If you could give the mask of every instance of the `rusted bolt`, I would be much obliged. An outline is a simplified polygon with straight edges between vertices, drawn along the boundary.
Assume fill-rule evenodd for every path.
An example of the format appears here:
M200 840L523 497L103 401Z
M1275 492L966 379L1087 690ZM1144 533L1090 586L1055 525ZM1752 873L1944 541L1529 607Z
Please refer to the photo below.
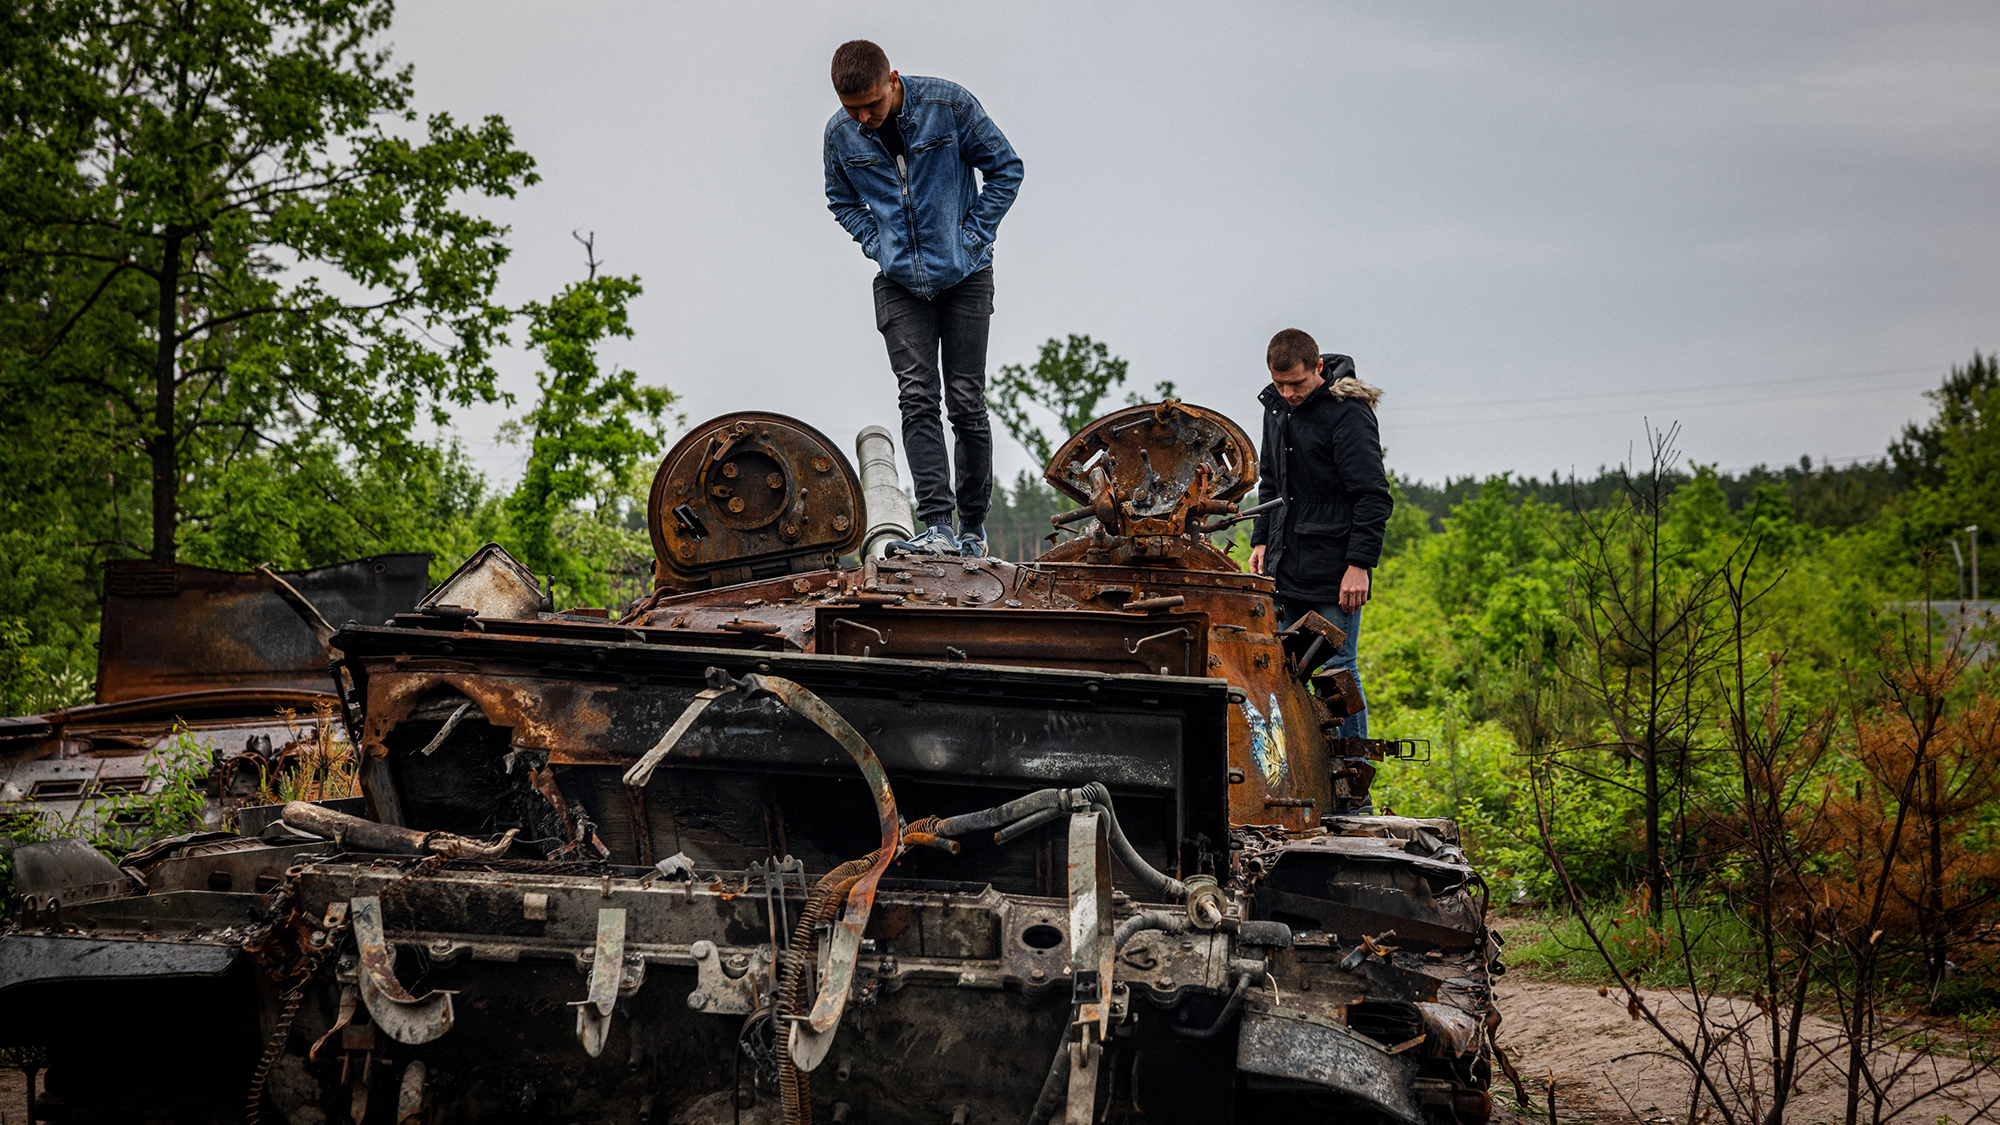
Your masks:
M1239 767L1230 767L1227 772L1228 780L1230 784L1242 784L1246 781L1247 777L1245 770Z
M821 473L825 473L830 471L832 467L832 463L828 458L822 457L815 457L811 463L814 470Z
M685 558L691 558L694 553L693 545L689 543L681 543L678 548L678 553Z
M317 947L324 945L327 937L326 932L315 930L311 935L309 940L312 946Z
M789 540L796 539L800 536L800 528L795 525L787 524L781 529L781 533L784 538Z
M1269 669L1271 662L1271 658L1269 653L1261 652L1255 657L1254 666L1259 670ZM741 503L740 500L732 501L732 508Z
M734 462L728 462L723 465L722 472L724 477L732 479L736 478L739 474L739 470L738 465Z
M1258 601L1254 601L1251 607L1251 615L1256 618L1261 618L1265 612L1265 603Z
M1033 969L1030 975L1032 980L1039 981L1045 979L1046 973L1044 969L1038 967Z
M833 526L835 530L844 532L850 525L850 521L846 515L836 515L833 520Z
M781 473L774 472L767 475L766 482L767 486L773 489L781 489L784 485L784 479Z
M744 510L745 506L744 500L740 497L733 497L729 500L728 507L729 511L733 513L740 513Z
M452 941L447 938L437 938L430 943L430 952L434 955L442 956L450 953L453 947Z
M687 1002L691 1009L699 1011L704 1009L708 1006L709 1000L705 994L697 991L689 994Z

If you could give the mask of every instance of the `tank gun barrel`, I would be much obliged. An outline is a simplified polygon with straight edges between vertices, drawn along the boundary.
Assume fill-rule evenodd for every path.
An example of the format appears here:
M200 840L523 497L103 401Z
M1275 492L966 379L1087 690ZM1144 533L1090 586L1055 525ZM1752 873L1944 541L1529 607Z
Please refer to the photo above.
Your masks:
M884 426L872 425L861 430L856 439L856 452L862 486L866 527L861 546L862 556L879 556L889 540L908 539L915 533L909 501L901 487L896 464L894 440Z

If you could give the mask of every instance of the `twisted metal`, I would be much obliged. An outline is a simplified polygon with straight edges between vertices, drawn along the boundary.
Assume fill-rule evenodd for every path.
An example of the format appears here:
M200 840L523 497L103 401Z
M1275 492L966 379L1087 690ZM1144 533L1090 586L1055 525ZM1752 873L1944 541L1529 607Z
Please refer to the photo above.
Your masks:
M246 1125L260 1125L263 1093L269 1074L282 1054L308 985L328 956L339 947L351 924L346 918L326 931L326 939L318 949L308 953L292 983L286 990L276 1023L255 1070L248 1090L245 1117ZM384 903L406 890L416 880L433 874L458 855L458 849L454 846L427 857L410 870L381 890L380 897ZM311 869L307 867L292 871L274 897L277 902L288 905L297 880ZM295 907L272 925L274 931L288 925L296 912Z

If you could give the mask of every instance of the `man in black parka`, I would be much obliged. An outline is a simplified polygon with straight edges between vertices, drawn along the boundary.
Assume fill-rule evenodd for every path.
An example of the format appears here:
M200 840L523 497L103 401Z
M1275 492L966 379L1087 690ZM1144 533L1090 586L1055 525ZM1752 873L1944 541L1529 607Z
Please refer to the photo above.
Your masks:
M1259 502L1285 498L1285 506L1255 521L1249 569L1275 578L1281 625L1314 610L1345 633L1348 641L1322 666L1356 669L1361 609L1371 594L1371 571L1378 562L1393 501L1385 473L1374 407L1383 392L1356 379L1352 360L1345 355L1321 354L1315 341L1303 331L1288 328L1273 337L1266 354L1272 383L1259 394L1266 411L1259 466ZM1343 720L1342 736L1367 737L1366 710Z

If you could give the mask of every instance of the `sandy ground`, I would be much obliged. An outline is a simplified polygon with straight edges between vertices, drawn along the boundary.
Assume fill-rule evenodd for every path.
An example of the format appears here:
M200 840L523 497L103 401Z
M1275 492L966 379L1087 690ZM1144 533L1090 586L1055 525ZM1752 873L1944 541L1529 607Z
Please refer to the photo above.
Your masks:
M1691 1085L1687 1068L1660 1053L1667 1044L1649 1024L1630 1018L1623 995L1599 996L1596 987L1509 977L1502 978L1496 996L1504 1020L1498 1037L1533 1095L1539 1111L1531 1120L1546 1121L1545 1098L1551 1075L1555 1080L1558 1119L1638 1125L1688 1125ZM1921 1100L1898 1118L1914 1125L1958 1125L2000 1121L2000 1075L1988 1073ZM1784 1120L1795 1125L1838 1125L1845 1117L1846 1082L1844 1069L1817 1053L1798 1081ZM1694 1023L1683 997L1665 990L1645 993L1647 1001L1685 1041ZM1946 1057L1913 1073L1896 1091L1898 1102L1951 1076L1956 1061ZM1836 1026L1810 1017L1802 1028L1802 1038L1830 1052L1839 1038ZM1751 1022L1751 1034L1763 1034L1753 1009L1740 1002L1724 1018ZM1757 1107L1742 1099L1736 1107L1739 1121L1756 1121L1769 1096ZM1495 1104L1514 1102L1503 1078L1495 1080ZM1706 1102L1696 1116L1716 1125L1723 1119ZM1727 1065L1739 1075L1748 1069L1740 1050Z
M31 1125L28 1119L25 1073L12 1067L0 1066L0 1125ZM39 1075L37 1088L40 1089Z

